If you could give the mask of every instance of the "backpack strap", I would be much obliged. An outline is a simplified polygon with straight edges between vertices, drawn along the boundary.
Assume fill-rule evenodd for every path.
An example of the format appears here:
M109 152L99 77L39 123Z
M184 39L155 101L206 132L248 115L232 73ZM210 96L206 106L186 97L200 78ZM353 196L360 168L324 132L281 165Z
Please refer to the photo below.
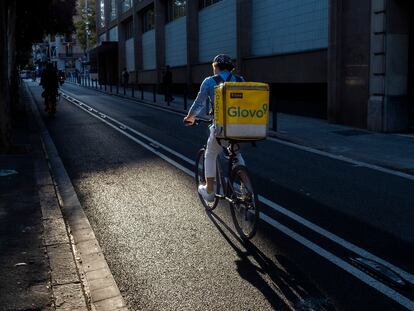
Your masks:
M226 80L224 81L222 77L219 75L218 74L213 76L212 78L215 80L216 84L217 85L218 85L225 82L230 82L233 76L236 78L236 82L243 82L243 80L240 76L234 75L230 73Z
M216 76L215 74L212 78L215 80L216 84L217 85L218 85L225 82L221 76L217 74Z

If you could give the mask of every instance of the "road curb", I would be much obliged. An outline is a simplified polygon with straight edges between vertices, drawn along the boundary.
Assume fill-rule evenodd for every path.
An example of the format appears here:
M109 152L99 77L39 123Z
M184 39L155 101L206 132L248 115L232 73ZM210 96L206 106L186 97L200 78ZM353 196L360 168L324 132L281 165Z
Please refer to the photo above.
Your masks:
M107 92L102 90L87 86L80 85L76 83L71 82L67 82L67 83L78 86L83 87L83 88L93 90L97 92L111 96L115 96L120 98L125 99L147 105L147 106L163 109L169 111L171 111L185 115L187 114L187 110L175 108L171 106L167 106L148 100L144 100L140 99L137 97L132 97L120 94L112 93Z
M68 230L71 245L78 270L83 286L84 292L91 310L96 311L110 311L114 310L127 311L127 307L111 272L98 242L95 236L92 228L82 207L65 168L52 139L41 117L37 107L35 98L26 85L25 86L26 90L30 96L30 106L39 129L44 152L49 165L51 175L61 211Z

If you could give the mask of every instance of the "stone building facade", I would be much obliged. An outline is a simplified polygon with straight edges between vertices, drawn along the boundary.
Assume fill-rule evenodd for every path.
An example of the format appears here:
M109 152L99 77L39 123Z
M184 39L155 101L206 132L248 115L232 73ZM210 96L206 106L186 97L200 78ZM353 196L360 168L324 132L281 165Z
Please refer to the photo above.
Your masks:
M211 60L217 53L228 53L236 61L238 73L252 81L262 81L271 84L273 107L279 111L325 118L332 122L384 132L405 130L412 125L413 113L414 73L413 22L409 18L410 14L414 16L412 1L403 0L169 0L99 0L96 5L99 45L91 52L96 56L99 76L103 82L115 83L124 67L129 71L132 82L143 84L160 84L166 65L171 68L175 88L180 91L185 87L190 93L195 92L204 78L211 73Z

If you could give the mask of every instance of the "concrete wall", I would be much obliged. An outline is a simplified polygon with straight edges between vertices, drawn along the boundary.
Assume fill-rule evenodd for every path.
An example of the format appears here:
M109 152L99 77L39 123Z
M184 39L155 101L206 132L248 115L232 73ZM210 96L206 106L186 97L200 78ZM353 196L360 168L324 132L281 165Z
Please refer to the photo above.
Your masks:
M236 59L236 0L223 0L204 9L199 12L198 22L199 36L199 62L203 63L207 62L211 62L215 55L222 53L227 54Z
M131 38L125 41L125 53L126 65L125 65L128 71L130 71L130 72L135 70L135 59L134 38Z
M371 23L372 30L371 35L371 52L370 97L368 103L368 128L372 130L388 132L404 130L408 128L410 109L408 101L408 89L409 47L409 25L410 7L409 2L394 0L372 0Z
M330 1L330 28L328 62L328 119L332 122L363 128L367 128L367 105L369 94L370 54L371 20L371 5L370 1L351 0L337 0L335 1Z
M186 21L186 17L182 17L169 23L165 25L165 64L171 66L181 66L187 64L187 44Z
M309 0L305 1L301 0L252 0L252 8L251 51L252 55L257 56L287 53L319 49L328 47L328 0Z
M143 32L142 39L142 53L143 69L146 70L154 69L156 68L156 64L155 43L155 30L151 30L144 33Z

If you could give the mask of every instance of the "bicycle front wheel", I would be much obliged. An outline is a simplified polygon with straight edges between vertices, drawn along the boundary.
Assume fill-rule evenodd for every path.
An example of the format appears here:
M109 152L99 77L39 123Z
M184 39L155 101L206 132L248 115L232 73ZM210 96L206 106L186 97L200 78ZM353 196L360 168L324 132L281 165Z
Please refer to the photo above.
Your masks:
M206 183L204 161L205 155L205 148L201 148L203 149L200 149L197 155L195 165L195 177L197 189L197 192L202 203L206 210L211 211L216 208L217 204L218 204L219 198L215 197L214 201L212 202L208 202L204 200L202 196L198 193L198 189L199 185L203 185Z
M255 234L259 217L258 200L253 188L253 184L245 166L237 166L231 170L231 185L233 193L232 197L233 203L230 204L231 212L235 227L237 231L242 239L251 239Z

